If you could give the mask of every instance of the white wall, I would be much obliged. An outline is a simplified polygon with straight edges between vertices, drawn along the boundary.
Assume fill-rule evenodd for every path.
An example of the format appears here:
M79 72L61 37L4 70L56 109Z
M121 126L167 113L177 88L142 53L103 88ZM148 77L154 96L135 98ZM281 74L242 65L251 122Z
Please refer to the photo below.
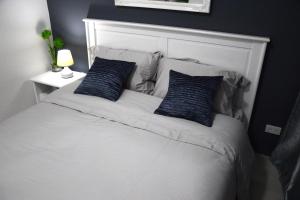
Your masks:
M39 33L43 28L50 28L50 23L48 9L46 0L0 0L0 82L0 122L16 113L29 107L34 104L34 96L32 84L28 81L31 77L47 70L50 62L47 52L47 48L45 42L40 38Z

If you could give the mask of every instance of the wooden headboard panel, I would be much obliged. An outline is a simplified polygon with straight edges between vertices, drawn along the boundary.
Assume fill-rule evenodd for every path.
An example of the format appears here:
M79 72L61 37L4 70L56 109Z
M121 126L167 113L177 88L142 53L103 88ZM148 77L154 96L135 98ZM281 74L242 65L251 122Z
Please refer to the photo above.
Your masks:
M91 52L91 47L101 45L116 48L120 48L154 52L161 51L165 57L182 58L191 58L196 59L204 63L215 65L230 70L240 72L252 82L249 90L244 96L244 102L247 104L245 110L248 121L250 120L263 62L267 44L270 40L267 38L217 32L199 30L182 28L163 26L144 24L92 19L84 19L86 28L87 44L89 60L89 67L92 63Z

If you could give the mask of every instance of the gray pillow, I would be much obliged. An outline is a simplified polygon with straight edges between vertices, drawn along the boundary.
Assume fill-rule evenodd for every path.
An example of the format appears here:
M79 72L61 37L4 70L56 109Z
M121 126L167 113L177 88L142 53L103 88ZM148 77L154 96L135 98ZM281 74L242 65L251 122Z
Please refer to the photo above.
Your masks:
M170 58L161 58L158 65L157 72L157 77L156 84L154 90L154 96L160 97L163 98L166 96L168 90L169 80L169 74L170 70L176 71L185 74L192 76L218 76L218 70L210 66L193 62L190 61L192 60L182 60Z
M233 117L242 121L244 121L245 117L245 115L243 111L244 107L243 96L245 92L248 88L250 86L250 82L242 75L236 72L230 71L219 71L218 75L223 76L223 80L220 85L220 87L217 93L216 94L214 104L214 110L219 113L225 114L229 116Z
M223 76L223 80L220 85L220 87L217 92L214 103L214 108L215 112L220 113L242 120L244 119L243 104L243 95L245 91L250 84L250 82L240 74L236 72L229 71L224 68L201 63L199 61L191 59L182 59L166 58L162 58L159 63L157 71L157 81L154 90L154 95L163 98L166 96L168 90L169 78L169 71L172 70L192 76Z
M91 56L93 61L96 56L101 58L114 60L118 60L130 62L136 62L136 67L133 72L130 78L129 78L127 87L132 90L139 92L150 94L153 91L155 83L154 82L156 72L159 58L161 57L161 52L154 52L156 53L138 51L125 49L115 49L107 47L102 46L99 46L91 48Z

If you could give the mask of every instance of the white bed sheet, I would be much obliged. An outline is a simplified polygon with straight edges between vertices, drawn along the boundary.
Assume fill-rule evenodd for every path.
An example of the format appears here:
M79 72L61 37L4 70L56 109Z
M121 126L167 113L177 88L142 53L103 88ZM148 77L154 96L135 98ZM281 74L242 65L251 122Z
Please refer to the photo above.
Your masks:
M209 128L196 123L185 120L160 116L152 114L161 102L159 98L126 90L118 102L114 103L100 98L73 94L76 83L52 94L43 102L11 118L0 124L0 200L80 200L84 199L91 200L101 199L110 200L197 200L202 199L209 200L234 199L237 192L240 198L247 198L248 173L253 159L253 155L246 135L239 121L222 115L217 115L213 127Z

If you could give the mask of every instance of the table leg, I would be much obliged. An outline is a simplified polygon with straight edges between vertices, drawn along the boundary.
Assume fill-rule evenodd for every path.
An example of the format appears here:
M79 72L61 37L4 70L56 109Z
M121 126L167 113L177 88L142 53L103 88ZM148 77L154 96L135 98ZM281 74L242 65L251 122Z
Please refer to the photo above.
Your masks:
M37 92L37 87L36 89L37 86L35 82L31 82L33 83L33 87L35 98L35 103L38 104L39 102L39 96Z

